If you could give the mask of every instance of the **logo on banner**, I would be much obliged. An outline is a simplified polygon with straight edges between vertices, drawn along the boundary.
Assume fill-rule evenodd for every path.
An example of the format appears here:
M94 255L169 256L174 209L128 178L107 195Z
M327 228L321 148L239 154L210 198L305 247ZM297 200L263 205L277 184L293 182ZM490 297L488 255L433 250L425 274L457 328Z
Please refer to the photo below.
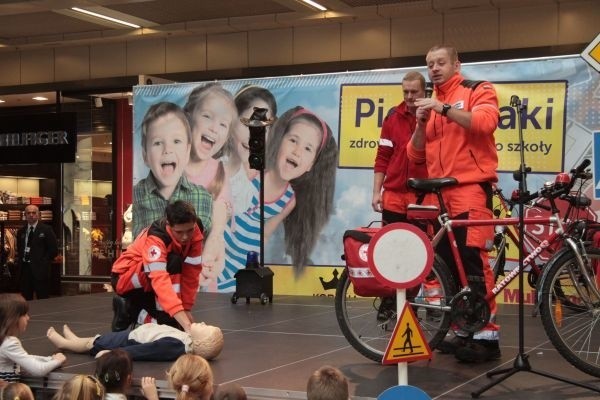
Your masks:
M383 364L393 364L431 358L431 351L427 342L424 338L421 328L409 303L406 303L392 335L382 361Z

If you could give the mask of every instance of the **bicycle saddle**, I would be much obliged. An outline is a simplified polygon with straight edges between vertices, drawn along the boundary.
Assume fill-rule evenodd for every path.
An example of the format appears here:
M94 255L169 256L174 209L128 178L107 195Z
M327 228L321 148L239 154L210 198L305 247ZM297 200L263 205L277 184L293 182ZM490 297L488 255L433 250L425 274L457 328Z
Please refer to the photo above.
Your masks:
M418 191L425 192L434 192L444 187L452 186L457 184L458 182L455 178L451 177L447 177L443 178L423 179L409 178L407 182L408 186Z

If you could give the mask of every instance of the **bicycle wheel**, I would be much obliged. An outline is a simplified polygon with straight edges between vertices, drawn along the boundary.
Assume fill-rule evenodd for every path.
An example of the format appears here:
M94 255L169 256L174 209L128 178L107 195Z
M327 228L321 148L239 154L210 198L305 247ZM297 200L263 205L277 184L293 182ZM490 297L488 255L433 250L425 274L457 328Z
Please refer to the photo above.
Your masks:
M343 334L354 349L366 357L377 362L381 362L397 321L396 301L395 297L358 297L354 293L352 284L346 268L342 273L336 289L335 306L336 318ZM431 349L435 348L439 342L443 340L450 326L450 311L441 309L449 303L456 291L456 285L449 269L443 261L436 256L430 273L414 298L407 298L413 308L425 337ZM424 289L428 282L430 288Z
M555 261L546 265L550 268L541 288L541 298L540 311L544 328L550 340L561 355L571 364L582 371L593 376L600 377L600 299L592 291L584 279L580 268L572 251L563 254ZM587 249L588 272L592 278L593 285L598 289L600 266L600 249Z

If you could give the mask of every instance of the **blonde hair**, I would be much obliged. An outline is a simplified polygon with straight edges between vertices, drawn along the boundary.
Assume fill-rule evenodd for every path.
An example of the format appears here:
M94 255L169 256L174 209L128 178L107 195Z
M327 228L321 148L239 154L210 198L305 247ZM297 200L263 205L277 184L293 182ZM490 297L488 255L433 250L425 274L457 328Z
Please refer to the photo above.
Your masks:
M29 386L23 383L17 382L11 382L6 385L0 392L0 400L34 400L34 396Z
M176 392L176 400L210 400L213 390L213 374L210 366L206 360L198 355L190 354L184 354L175 361L167 372L167 379L170 385Z
M103 386L94 375L76 375L71 378L63 383L63 384L56 394L54 395L53 400L102 400L104 397L105 391Z

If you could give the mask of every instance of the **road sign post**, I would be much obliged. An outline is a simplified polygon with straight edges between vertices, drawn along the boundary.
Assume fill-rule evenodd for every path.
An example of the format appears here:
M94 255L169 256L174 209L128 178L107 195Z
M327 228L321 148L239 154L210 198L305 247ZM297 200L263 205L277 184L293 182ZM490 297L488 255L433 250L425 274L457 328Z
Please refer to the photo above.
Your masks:
M398 363L398 379L399 385L408 385L407 362L430 357L431 352L410 305L406 304L406 289L413 287L423 282L429 273L433 263L433 250L430 242L424 232L412 225L404 223L394 223L385 226L373 236L368 251L368 262L375 278L382 284L397 289L397 323L382 362L388 364Z

